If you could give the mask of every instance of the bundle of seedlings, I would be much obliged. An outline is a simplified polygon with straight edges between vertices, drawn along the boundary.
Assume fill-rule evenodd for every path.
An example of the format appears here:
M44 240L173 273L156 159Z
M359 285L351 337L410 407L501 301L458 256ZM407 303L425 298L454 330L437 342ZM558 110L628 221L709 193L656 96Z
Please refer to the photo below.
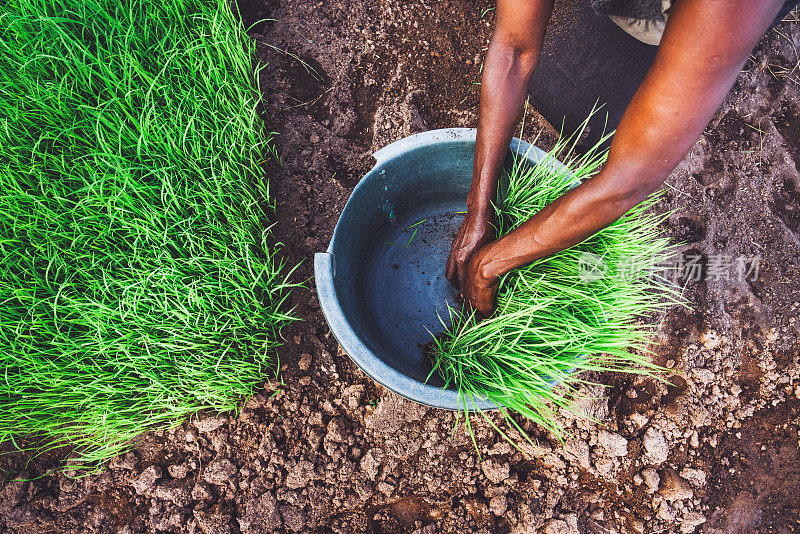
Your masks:
M272 210L261 164L273 149L257 111L253 46L226 0L80 0L9 0L0 14L0 265L0 373L0 441L36 448L70 447L76 466L92 467L132 445L132 439L145 431L168 427L200 409L230 410L262 380L272 363L281 327L292 318L282 307L288 293L287 273L270 240L268 218Z
M528 436L509 412L514 412L561 437L564 431L557 415L557 409L573 410L584 371L636 373L658 377L662 369L650 362L648 349L654 314L681 301L677 288L664 277L673 249L667 239L659 236L659 224L666 215L653 215L648 210L658 199L656 194L612 224L573 247L510 272L501 279L497 299L497 309L493 317L480 321L469 311L451 309L451 323L445 333L436 337L431 350L436 372L458 390L465 412L474 399L486 399L498 406L507 422L523 436ZM517 158L503 176L496 206L499 239L580 182L591 178L603 165L606 155L598 146L580 155L574 150L579 134L562 140L533 168L526 158ZM508 439L507 435L487 417L488 422Z

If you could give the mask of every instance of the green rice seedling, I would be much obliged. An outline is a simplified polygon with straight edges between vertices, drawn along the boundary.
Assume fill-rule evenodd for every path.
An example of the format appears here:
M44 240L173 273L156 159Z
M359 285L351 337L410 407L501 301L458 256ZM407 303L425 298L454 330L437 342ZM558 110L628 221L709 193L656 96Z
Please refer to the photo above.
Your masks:
M263 380L284 324L293 318L283 309L288 290L287 271L269 237L270 194L260 165L273 149L258 112L253 46L226 0L182 0L8 0L0 13L0 232L0 444L24 436L38 448L73 447L75 465L90 468L127 448L142 431L168 427L200 409L231 410Z
M563 433L556 411L562 409L572 410L582 371L618 371L656 376L662 370L650 362L647 349L652 328L647 316L681 301L677 290L662 276L673 250L667 239L659 236L658 226L665 216L651 214L648 210L657 199L657 194L603 230L575 246L507 274L500 282L495 315L479 322L473 313L451 310L451 323L445 333L436 337L432 349L434 370L459 391L465 411L473 399L484 398L498 405L510 426L527 435L509 412L514 412L561 437ZM498 238L515 228L581 181L589 179L600 169L607 155L596 147L581 155L574 150L578 135L561 140L545 158L532 168L523 158L517 158L502 179L497 205ZM490 424L505 434L487 417Z

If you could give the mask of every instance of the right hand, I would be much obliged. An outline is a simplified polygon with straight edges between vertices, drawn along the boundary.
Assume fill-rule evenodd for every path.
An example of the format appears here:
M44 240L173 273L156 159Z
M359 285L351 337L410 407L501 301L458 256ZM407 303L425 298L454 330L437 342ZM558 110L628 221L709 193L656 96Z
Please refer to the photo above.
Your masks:
M455 288L460 289L462 285L462 280L466 274L467 263L474 252L495 239L496 232L491 215L487 213L474 213L468 212L453 242L446 266L446 277Z

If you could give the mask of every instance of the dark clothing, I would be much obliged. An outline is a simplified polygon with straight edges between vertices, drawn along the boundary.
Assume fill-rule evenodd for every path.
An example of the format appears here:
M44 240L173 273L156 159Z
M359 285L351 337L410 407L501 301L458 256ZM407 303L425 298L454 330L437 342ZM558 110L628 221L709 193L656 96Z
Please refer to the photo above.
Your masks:
M627 16L632 12L642 13L649 6L661 13L661 0L595 0L583 1L567 0L556 3L546 35L540 59L533 75L531 86L531 103L553 126L567 134L574 132L596 105L602 105L601 112L596 114L590 122L587 134L580 147L587 148L596 144L605 132L615 130L629 102L642 81L655 57L657 47L642 43L621 29L604 14L600 15L596 10ZM772 26L779 22L800 0L787 1ZM635 11L619 11L627 5Z
M603 15L621 16L645 20L663 20L662 8L662 4L661 0L591 0L592 9L598 14Z
M658 47L642 43L624 31L606 16L598 15L587 1L557 2L546 33L540 58L532 78L530 99L533 106L556 128L567 134L574 132L585 119L596 104L602 104L601 113L596 113L589 124L587 137L581 146L587 148L598 142L604 132L616 129L624 111L653 61Z
M593 10L599 15L620 16L646 20L663 20L662 5L661 0L590 0ZM774 22L773 26L779 22L798 4L798 0L791 0L785 2Z

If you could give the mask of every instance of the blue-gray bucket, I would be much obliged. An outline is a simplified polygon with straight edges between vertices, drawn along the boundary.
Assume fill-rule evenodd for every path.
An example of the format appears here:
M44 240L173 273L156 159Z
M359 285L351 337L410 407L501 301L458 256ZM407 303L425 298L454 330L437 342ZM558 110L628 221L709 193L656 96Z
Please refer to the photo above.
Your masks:
M443 331L450 318L448 306L457 308L457 292L445 279L445 267L452 241L462 221L472 176L476 129L453 128L429 131L404 138L374 153L375 165L355 187L338 221L327 252L315 254L315 279L318 298L325 317L336 339L352 360L372 379L403 397L436 408L463 410L464 403L454 388L443 388L444 382L436 373L431 374L431 365L425 351L433 336ZM532 166L547 155L535 146L513 138L506 164L511 164L513 154L526 159ZM467 404L468 409L493 409L497 407L483 398Z

